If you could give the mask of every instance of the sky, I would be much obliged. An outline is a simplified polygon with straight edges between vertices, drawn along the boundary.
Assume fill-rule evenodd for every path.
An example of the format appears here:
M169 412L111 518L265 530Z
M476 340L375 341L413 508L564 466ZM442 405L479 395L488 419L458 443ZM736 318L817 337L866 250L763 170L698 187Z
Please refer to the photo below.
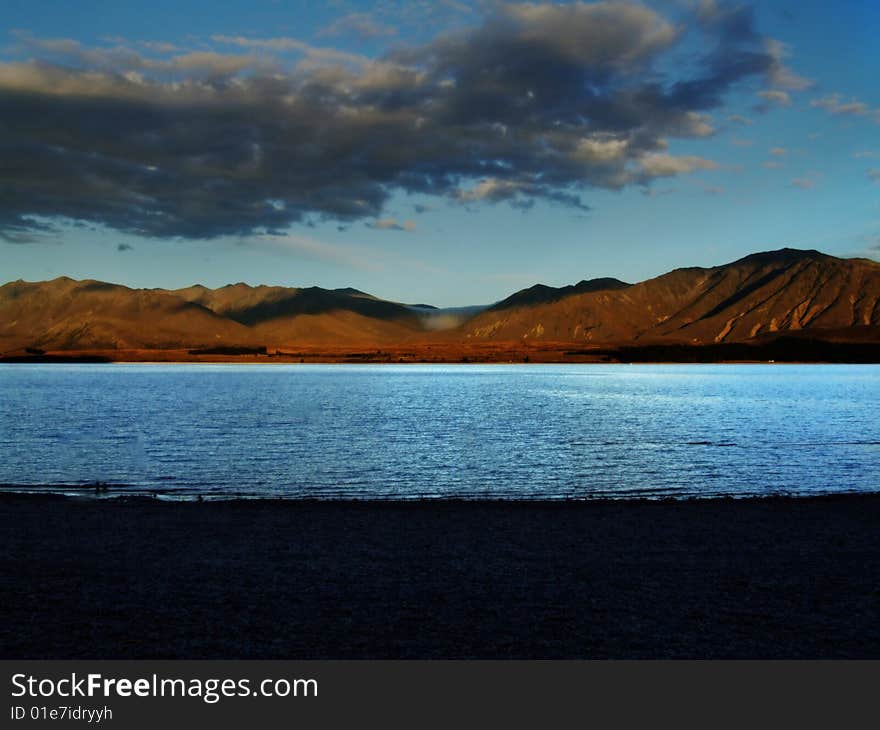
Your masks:
M880 259L880 5L876 0L786 0L749 3L714 1L519 3L494 0L381 0L377 2L282 0L77 0L4 0L0 5L0 280L97 279L137 287L220 286L241 281L254 285L353 287L396 301L452 306L490 303L537 282L558 286L604 275L637 282L682 266L710 266L783 246Z

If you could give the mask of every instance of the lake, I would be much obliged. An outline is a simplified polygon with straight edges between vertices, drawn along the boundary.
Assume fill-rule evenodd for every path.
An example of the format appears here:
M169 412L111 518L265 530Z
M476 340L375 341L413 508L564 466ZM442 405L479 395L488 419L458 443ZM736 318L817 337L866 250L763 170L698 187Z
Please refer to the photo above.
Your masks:
M167 498L280 497L390 499L444 498L497 499L680 498L880 491L880 365L460 365L13 364L0 366L0 483L6 491L48 491L92 495L95 480L111 484L104 496L141 493Z

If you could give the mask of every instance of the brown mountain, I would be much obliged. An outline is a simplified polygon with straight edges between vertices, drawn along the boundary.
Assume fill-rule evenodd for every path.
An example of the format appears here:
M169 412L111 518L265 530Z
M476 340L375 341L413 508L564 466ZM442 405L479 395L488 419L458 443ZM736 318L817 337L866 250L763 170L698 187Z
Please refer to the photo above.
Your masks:
M242 282L212 290L200 285L168 292L187 301L199 304L218 314L245 325L252 326L280 319L288 319L301 315L316 315L325 313L346 311L383 320L416 322L412 312L404 305L382 300L355 289L326 290L319 287L295 288L260 286L252 287Z
M814 251L785 249L751 255L721 267L679 269L638 284L572 294L554 300L502 308L494 307L476 316L464 326L468 338L500 340L535 339L599 343L675 342L689 344L733 343L803 330L863 338L865 328L880 328L880 263L863 259L840 259Z
M185 300L205 306L217 314L249 328L250 341L276 346L301 344L326 346L337 345L383 343L405 340L422 329L418 316L405 305L386 301L352 288L329 290L318 287L294 288L260 286L254 287L240 283L212 290L199 286L169 292Z
M0 287L0 353L27 347L48 350L205 348L219 346L280 346L301 342L317 345L402 341L420 329L418 317L403 305L377 300L361 292L332 291L318 288L294 289L236 284L213 290L197 285L183 290L137 289L94 281L77 281L64 277L47 282L31 283L16 281Z
M137 289L94 281L76 281L64 277L41 283L13 282L0 287L0 354L31 350L123 350L231 348L299 348L396 347L432 349L432 355L476 347L520 347L544 343L627 346L707 345L715 347L804 336L832 341L880 342L880 263L862 259L840 259L817 252L785 249L751 255L720 267L679 269L632 286L615 279L595 279L560 288L535 285L484 309L436 310L386 301L354 289L288 288L235 284L212 290L198 285L179 290Z
M583 280L576 284L557 288L541 284L537 284L517 292L491 306L488 310L497 311L558 301L573 295L626 288L631 285L614 278L606 277L587 280Z
M26 346L51 350L86 349L150 349L208 345L220 341L248 341L250 333L247 328L196 303L186 301L163 290L133 290L126 287L89 280L78 281L63 277L48 282L32 283L17 281L0 287L0 350L5 351Z

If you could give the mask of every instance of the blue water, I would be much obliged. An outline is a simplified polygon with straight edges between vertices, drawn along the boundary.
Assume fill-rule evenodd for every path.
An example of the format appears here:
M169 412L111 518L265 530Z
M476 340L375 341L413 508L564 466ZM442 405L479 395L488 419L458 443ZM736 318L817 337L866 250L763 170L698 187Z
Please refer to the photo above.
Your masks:
M97 480L112 484L108 495L151 492L162 498L260 496L330 498L535 498L704 497L880 491L880 365L185 365L181 364L43 365L0 365L0 484L4 490L92 493L87 485Z

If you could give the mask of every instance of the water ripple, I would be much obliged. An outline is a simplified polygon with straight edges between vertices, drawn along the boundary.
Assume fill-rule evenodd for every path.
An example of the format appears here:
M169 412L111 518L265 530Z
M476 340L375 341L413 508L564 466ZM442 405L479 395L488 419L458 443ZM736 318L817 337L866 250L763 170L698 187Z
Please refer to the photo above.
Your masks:
M880 491L880 420L880 366L581 365L557 366L265 366L13 365L0 369L0 485L0 490L95 494L95 481L114 485L98 495L147 494L162 499L291 497L329 499L547 499L740 497Z

